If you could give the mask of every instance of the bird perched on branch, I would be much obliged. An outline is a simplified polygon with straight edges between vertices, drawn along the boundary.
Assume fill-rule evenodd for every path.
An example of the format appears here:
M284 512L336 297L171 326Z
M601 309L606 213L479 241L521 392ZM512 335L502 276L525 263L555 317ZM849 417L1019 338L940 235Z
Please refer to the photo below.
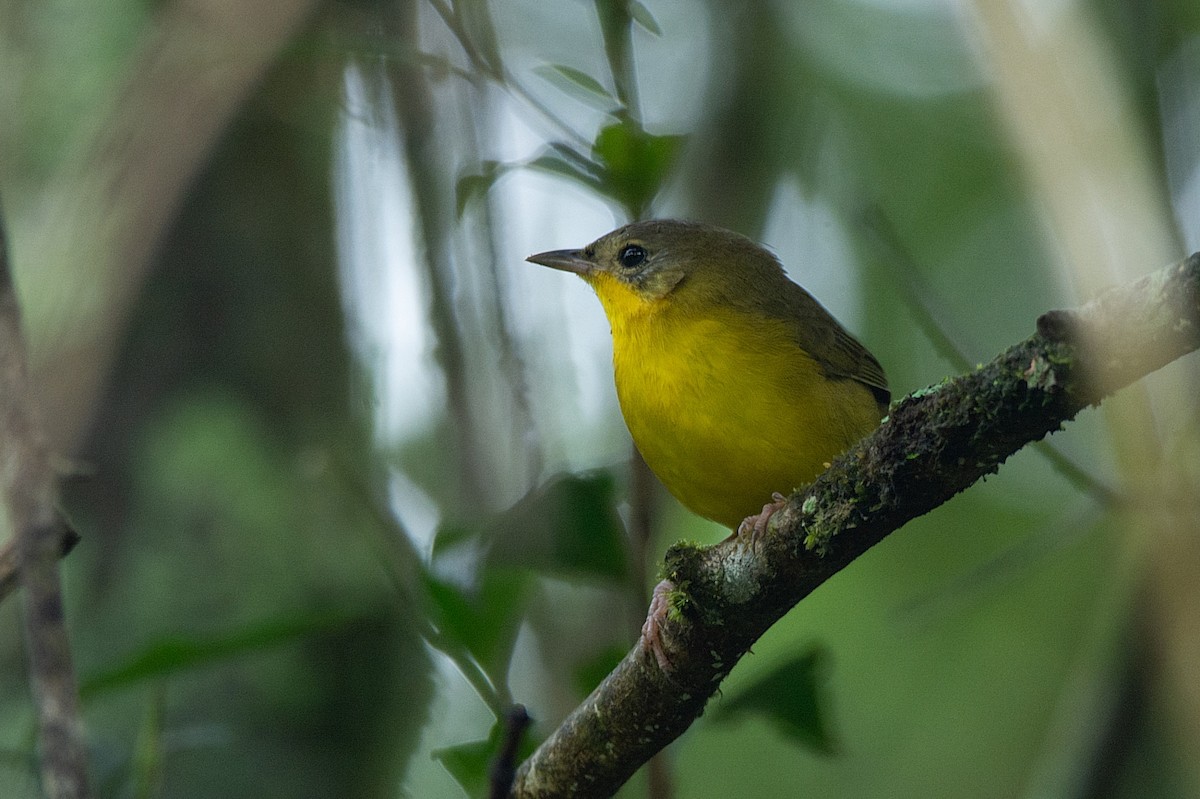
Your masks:
M673 220L632 223L608 233L580 250L556 250L530 256L527 261L578 274L597 292L611 326L616 389L625 421L644 460L669 491L689 510L742 532L760 535L788 492L813 480L839 455L877 426L891 399L884 372L876 358L803 288L789 280L775 256L744 236L718 227ZM662 602L662 585L656 591L656 603Z
M650 468L681 503L698 514L733 528L755 513L770 496L811 482L833 458L876 428L890 398L885 375L878 361L803 288L789 280L774 255L741 235L715 227L672 220L633 223L611 232L581 250L558 250L530 256L528 261L578 274L595 289L612 327L615 380L622 412L635 443Z

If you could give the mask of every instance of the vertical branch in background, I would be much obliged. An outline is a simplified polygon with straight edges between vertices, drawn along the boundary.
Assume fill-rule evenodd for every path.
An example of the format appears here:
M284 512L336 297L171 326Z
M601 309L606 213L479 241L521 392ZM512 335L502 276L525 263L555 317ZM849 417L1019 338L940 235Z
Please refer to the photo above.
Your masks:
M477 234L482 249L489 253L482 275L486 278L488 291L484 293L490 300L487 306L495 333L495 341L500 353L499 368L505 377L512 396L515 419L512 427L523 437L519 452L524 456L523 466L527 469L527 483L531 484L541 472L543 460L538 426L535 422L530 399L531 392L526 365L514 342L503 296L501 280L496 266L504 261L496 234L495 221L497 217L494 198L490 193L482 205L482 222ZM483 124L490 124L493 117L489 117ZM471 144L475 151L479 152L477 144ZM478 93L483 94L486 90L478 88Z
M719 14L722 24L713 43L716 92L710 89L711 99L707 116L699 121L695 145L691 149L686 178L690 216L734 229L758 240L779 175L790 169L774 138L779 129L780 98L795 97L796 90L782 86L780 80L795 69L781 55L791 51L794 44L783 41L780 33L788 28L780 21L774 4L756 0L735 6L709 4L713 14ZM753 47L740 47L739 42L755 42Z
M463 481L462 490L470 497L486 497L481 457L470 412L465 349L453 311L453 291L450 241L455 218L451 189L453 182L442 170L445 163L435 128L434 107L423 66L413 60L398 59L388 63L398 120L403 132L405 152L425 256L430 294L430 319L437 341L435 354L443 370ZM389 35L409 42L418 50L420 32L416 0L401 0L388 15L391 19Z
M542 454L530 400L530 389L525 364L513 341L500 278L497 269L504 259L496 234L497 213L495 195L489 192L478 206L480 215L479 224L469 226L480 251L488 254L477 274L484 284L480 297L489 327L488 337L499 350L499 368L511 396L515 418L512 427L521 437L517 450L523 458L522 465L527 471L522 483L528 485L539 475L542 467ZM487 2L456 3L452 12L453 32L467 52L480 54L473 59L477 72L475 78L462 91L460 109L467 119L460 129L465 153L485 153L481 143L497 138L493 98L489 91L490 82L508 83Z
M24 596L23 613L31 688L38 721L42 787L46 796L64 799L90 796L87 770L85 738L79 711L79 698L65 623L57 561L62 547L63 527L54 509L54 477L46 444L33 403L19 309L9 266L3 222L0 218L0 437L0 473L3 477L2 528L7 528L15 541Z

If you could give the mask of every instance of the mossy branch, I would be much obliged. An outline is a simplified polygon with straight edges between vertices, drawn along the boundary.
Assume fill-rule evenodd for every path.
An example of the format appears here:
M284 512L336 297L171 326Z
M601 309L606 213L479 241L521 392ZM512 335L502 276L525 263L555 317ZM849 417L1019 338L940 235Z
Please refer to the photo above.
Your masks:
M678 544L667 553L665 573L675 586L662 640L673 670L666 675L641 642L519 769L512 797L611 796L642 764L689 728L730 670L764 632L810 592L907 521L929 512L1001 465L1012 453L1058 429L1084 408L1200 346L1200 252L1175 265L1108 292L1079 309L1049 312L1038 319L1036 333L976 370L897 401L883 425L808 487L795 493L755 542L735 535L712 547Z

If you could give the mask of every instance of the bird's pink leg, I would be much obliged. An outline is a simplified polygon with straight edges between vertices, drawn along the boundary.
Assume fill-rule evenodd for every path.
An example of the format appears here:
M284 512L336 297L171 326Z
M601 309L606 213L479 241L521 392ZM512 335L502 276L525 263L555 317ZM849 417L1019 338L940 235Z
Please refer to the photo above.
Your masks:
M648 614L641 631L641 642L644 648L648 649L654 656L661 670L665 673L669 673L672 669L670 661L663 647L662 632L662 625L666 620L669 609L668 594L676 588L675 584L669 580L663 580L657 584L653 590L652 599L649 607Z
M760 513L746 518L738 526L737 533L739 537L749 535L750 542L755 543L766 532L767 526L772 516L786 505L787 499L784 495L778 492L773 492L773 502L764 505Z

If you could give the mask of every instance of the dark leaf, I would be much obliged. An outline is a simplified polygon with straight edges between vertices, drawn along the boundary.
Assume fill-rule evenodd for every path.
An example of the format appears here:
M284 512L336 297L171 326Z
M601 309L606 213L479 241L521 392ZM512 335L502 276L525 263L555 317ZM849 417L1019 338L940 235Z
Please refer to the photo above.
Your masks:
M563 474L553 477L500 515L489 529L490 550L487 562L497 565L517 566L562 576L591 577L623 581L627 573L624 528L616 509L617 501L614 478L607 472L598 471L579 475Z
M456 215L460 219L469 203L483 196L503 173L511 167L493 161L483 161L481 173L464 175L456 182Z
M604 193L604 185L602 180L583 170L574 164L563 159L550 155L543 155L528 163L527 166L541 171L566 177L581 184L585 187L600 193Z
M446 525L438 528L434 540L432 550L434 557L450 551L461 545L467 544L477 539L478 532L467 527L454 525Z
M206 638L191 638L180 636L160 639L130 656L121 664L83 680L79 691L84 699L136 683L204 666L217 661L235 658L288 643L348 623L351 619L341 614L325 613L278 619L246 627L222 637Z
M493 681L503 682L524 611L524 594L529 581L528 575L513 570L485 569L476 589L464 589L426 572L425 580L433 606L433 622L447 638L466 648Z
M558 64L550 64L537 67L534 72L569 95L586 104L604 111L610 111L616 109L620 104L599 81L581 70Z
M488 0L459 0L453 4L455 12L462 25L463 32L468 36L472 47L480 56L493 75L499 76L504 72L500 49L490 12Z
M504 734L504 722L498 722L491 730L487 739L434 750L431 755L441 763L460 785L468 796L476 797L487 796L489 792L489 775L492 762L501 746L501 739ZM517 763L525 760L536 748L538 741L526 732L518 746Z
M577 151L569 145L561 142L551 142L548 146L552 150L581 171L590 175L597 181L601 180L605 173L604 167Z
M431 755L443 765L468 796L481 797L488 795L488 776L490 759L497 745L490 739L465 743L450 747L434 750Z
M713 714L714 721L723 722L748 714L758 714L772 721L778 730L797 743L827 755L835 753L835 744L827 726L824 708L827 704L821 672L828 656L824 649L816 648L781 665L738 695L723 702Z

